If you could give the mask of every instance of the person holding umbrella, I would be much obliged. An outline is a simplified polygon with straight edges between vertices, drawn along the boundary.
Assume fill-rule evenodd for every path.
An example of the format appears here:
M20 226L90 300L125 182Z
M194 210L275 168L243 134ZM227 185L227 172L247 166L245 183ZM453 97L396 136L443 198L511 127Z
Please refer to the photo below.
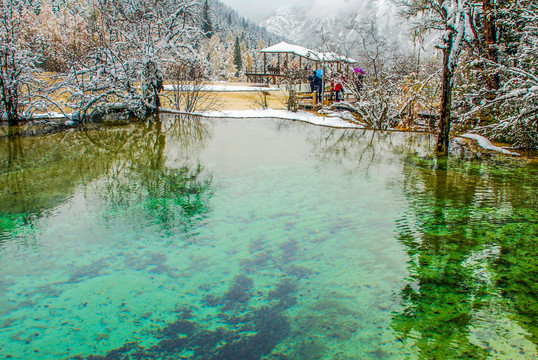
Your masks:
M359 68L354 68L353 70L355 75L355 79L354 84L357 92L360 92L362 88L365 72L363 69Z

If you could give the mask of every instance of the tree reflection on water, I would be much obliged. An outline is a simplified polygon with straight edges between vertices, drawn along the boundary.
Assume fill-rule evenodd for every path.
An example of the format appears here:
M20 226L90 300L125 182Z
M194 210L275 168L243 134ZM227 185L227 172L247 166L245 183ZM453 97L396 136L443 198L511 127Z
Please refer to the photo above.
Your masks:
M368 171L372 168L387 163L391 164L400 162L400 155L427 151L431 146L431 134L421 133L407 134L395 132L347 129L328 129L319 133L319 137L310 137L308 141L312 144L312 153L316 155L321 164L340 164L348 173Z
M0 175L3 186L0 190L0 213L3 233L22 224L32 225L32 219L37 219L67 200L79 186L102 186L101 197L104 203L113 207L128 207L139 201L145 201L145 217L157 217L168 227L180 225L183 230L187 229L197 216L207 211L207 204L211 191L211 176L204 172L200 164L186 162L169 168L166 163L165 149L168 142L179 144L178 148L187 153L202 146L209 134L208 128L197 119L185 117L178 117L161 121L141 121L122 126L105 126L36 137L6 136L0 140L0 163L3 170Z
M536 355L538 328L534 320L538 317L538 271L536 238L538 240L538 170L535 165L498 158L469 161L457 158L431 158L427 135L335 129L310 138L314 153L322 164L341 164L348 173L382 171L385 163L402 163L403 178L387 183L398 191L402 190L409 204L409 209L396 224L398 241L402 244L409 257L407 284L397 293L402 308L394 312L392 326L399 341L415 353L413 357L428 359L451 358L487 358L496 354L502 358L531 358Z
M536 310L536 239L538 235L534 202L536 198L536 179L532 179L528 169L507 169L506 165L496 167L494 163L480 162L472 163L451 159L442 158L426 160L408 160L404 169L405 180L404 189L410 203L410 210L398 223L398 239L405 247L410 259L408 284L400 291L403 310L393 318L393 327L402 339L413 346L420 358L485 358L496 353L502 356L531 356L536 350L536 325L531 322L538 314ZM508 237L502 235L515 223L528 230ZM518 218L517 213L522 207L534 215L534 220ZM512 342L507 350L502 344L510 337ZM514 288L513 283L525 283L528 287ZM534 182L530 187L522 186L526 181ZM513 345L518 335L521 345ZM512 323L524 328L519 332Z

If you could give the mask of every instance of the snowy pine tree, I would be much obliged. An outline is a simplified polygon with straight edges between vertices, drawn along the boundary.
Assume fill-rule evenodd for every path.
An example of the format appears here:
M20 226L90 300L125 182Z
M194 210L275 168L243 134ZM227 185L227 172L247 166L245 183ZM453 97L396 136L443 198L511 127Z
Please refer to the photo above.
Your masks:
M202 31L205 37L209 39L210 38L211 38L214 32L212 21L210 15L210 10L208 0L205 0L205 1L202 12Z
M243 66L242 57L241 45L240 42L239 37L236 37L234 45L233 56L233 61L237 71L235 76L238 78Z

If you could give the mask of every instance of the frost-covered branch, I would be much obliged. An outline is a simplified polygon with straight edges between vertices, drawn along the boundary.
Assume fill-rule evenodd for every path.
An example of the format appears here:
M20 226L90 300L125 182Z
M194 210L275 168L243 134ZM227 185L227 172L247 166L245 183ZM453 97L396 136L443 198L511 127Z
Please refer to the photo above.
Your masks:
M477 58L473 63L474 72L479 74L485 71L497 75L498 87L493 89L484 97L480 88L466 95L473 100L472 104L462 116L462 121L472 120L485 114L491 115L480 121L474 121L476 125L475 131L481 132L500 140L511 142L515 147L538 149L538 26L538 5L535 1L521 0L513 3L506 3L502 9L502 15L497 18L498 26L501 38L495 45L498 49L498 56L489 59L486 52L479 52Z

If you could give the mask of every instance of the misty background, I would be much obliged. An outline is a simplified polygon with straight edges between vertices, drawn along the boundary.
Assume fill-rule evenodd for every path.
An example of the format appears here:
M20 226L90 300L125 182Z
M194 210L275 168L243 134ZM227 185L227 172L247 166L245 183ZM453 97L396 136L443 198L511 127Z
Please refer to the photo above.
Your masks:
M361 7L367 0L273 0L265 2L255 2L251 0L220 0L224 3L230 6L240 14L256 22L260 22L270 16L275 9L286 6L290 7L297 6L303 7L307 10L307 14L316 17L327 16L331 17L337 15L340 10L354 10Z

